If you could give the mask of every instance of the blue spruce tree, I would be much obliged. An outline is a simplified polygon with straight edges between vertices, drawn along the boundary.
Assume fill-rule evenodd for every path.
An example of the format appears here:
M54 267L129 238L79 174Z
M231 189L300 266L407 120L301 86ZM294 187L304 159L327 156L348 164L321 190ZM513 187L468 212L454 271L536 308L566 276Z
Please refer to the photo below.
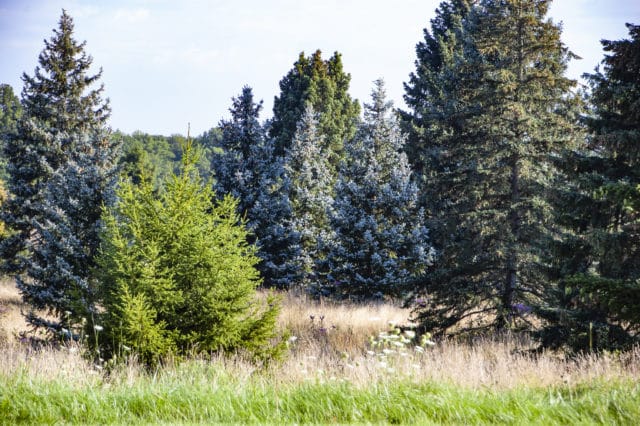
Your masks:
M52 331L66 327L65 333L84 318L95 318L95 285L90 274L96 265L95 258L98 252L100 240L102 207L111 204L118 171L116 166L118 151L109 139L106 132L97 131L93 134L77 134L68 137L69 143L76 147L66 163L53 173L46 186L44 199L40 204L41 217L34 219L34 231L38 238L37 244L30 244L30 260L27 265L26 276L18 276L18 284L26 300L35 308L52 310L58 317L53 321L47 320L32 311L27 314L27 321L33 325L46 327Z
M332 244L333 234L330 224L329 217L333 199L332 175L328 157L322 149L323 143L318 127L318 116L309 102L301 119L291 145L285 156L285 170L289 188L289 197L292 205L293 217L289 224L291 231L299 235L299 251L293 262L298 272L298 284L306 289L317 286L321 275L320 267L325 261L327 248Z
M99 241L98 228L102 205L107 202L112 179L115 174L114 159L119 149L119 142L110 140L106 124L110 111L108 103L100 98L104 87L90 88L100 79L101 71L91 76L88 72L93 59L84 52L85 43L78 43L73 37L73 20L64 10L58 27L40 55L34 76L23 75L22 103L24 111L16 130L3 147L7 162L8 186L11 196L2 211L2 218L12 232L0 245L4 270L15 276L24 300L33 308L47 311L52 316L48 320L33 311L28 314L28 321L35 326L45 326L54 331L60 331L67 321L78 321L92 310L90 276Z
M259 114L262 108L262 102L255 104L251 87L245 86L240 97L232 99L231 120L221 122L222 136L218 146L220 150L214 154L212 163L216 178L215 188L218 198L230 193L239 200L238 212L246 218L247 226L251 233L250 242L256 242L258 247L258 256L261 260L257 267L263 278L263 285L268 287L287 288L294 278L294 271L291 260L295 255L296 246L296 234L285 224L290 220L291 210L286 185L282 158L274 155L274 145L272 139L267 138L265 129L259 121Z
M336 234L335 242L328 256L328 263L331 269L329 286L324 289L337 295L364 299L400 295L411 280L425 271L426 266L432 261L433 251L429 244L427 230L423 223L424 214L418 207L418 190L411 177L411 170L406 156L403 152L405 139L399 128L398 122L392 111L392 102L387 102L383 80L377 80L372 95L372 104L365 105L364 120L355 138L345 143L346 157L340 169L331 221Z

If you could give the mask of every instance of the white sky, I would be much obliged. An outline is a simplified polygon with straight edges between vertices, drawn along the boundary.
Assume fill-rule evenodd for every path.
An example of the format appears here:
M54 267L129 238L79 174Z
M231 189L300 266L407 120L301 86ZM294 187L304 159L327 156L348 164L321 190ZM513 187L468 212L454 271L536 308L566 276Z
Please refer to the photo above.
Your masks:
M75 39L87 42L86 51L93 56L95 70L102 66L106 97L111 98L111 127L127 132L138 130L158 134L186 133L187 123L191 123L192 135L198 135L227 117L232 97L239 94L243 85L250 84L257 99L264 99L263 119L270 116L274 96L279 94L279 81L291 68L302 50L308 55L320 47L326 59L335 51L342 53L345 71L351 74L351 96L367 103L374 79L385 78L389 96L397 106L403 107L403 84L414 69L416 43L423 39L422 31L428 24L441 0L128 0L0 0L0 83L9 83L18 94L22 86L22 71L32 75L45 39L50 39L63 7L75 20ZM599 39L618 39L628 37L625 22L640 24L640 0L556 0L551 9L551 18L563 22L563 41L583 60L574 62L569 69L569 76L576 79L584 72L591 72L603 56Z

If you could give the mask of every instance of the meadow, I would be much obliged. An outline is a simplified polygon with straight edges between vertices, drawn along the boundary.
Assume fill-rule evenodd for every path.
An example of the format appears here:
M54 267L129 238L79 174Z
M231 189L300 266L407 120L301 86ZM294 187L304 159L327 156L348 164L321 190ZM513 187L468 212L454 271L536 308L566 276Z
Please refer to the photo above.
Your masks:
M470 342L444 341L428 342L416 349L395 326L407 323L410 312L392 304L352 305L312 301L301 295L285 294L278 326L291 332L288 355L282 362L264 366L249 362L240 354L232 357L202 356L187 360L166 360L163 366L148 372L133 357L111 368L89 362L82 355L83 348L76 345L34 347L19 337L26 327L19 311L24 307L11 281L0 282L0 424L145 424L240 423L275 424L372 423L439 424L636 424L640 414L640 348L626 353L602 353L569 358L560 353L530 351L535 345L524 337L483 338Z

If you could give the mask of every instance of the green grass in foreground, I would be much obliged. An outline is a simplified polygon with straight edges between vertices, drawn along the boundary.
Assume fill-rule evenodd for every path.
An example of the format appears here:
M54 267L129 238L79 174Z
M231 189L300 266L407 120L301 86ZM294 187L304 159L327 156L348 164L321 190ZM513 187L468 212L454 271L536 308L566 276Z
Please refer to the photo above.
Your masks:
M96 380L92 383L79 384L59 379L51 380L37 379L24 372L0 374L0 422L4 424L27 423L43 424L64 423L98 424L113 423L129 424L150 423L249 423L272 424L303 423L389 423L424 424L438 423L465 424L636 424L640 416L640 383L628 381L610 383L596 382L574 386L563 386L545 389L521 388L512 390L468 389L437 383L414 383L404 380L387 379L362 387L339 381L317 381L283 384L261 373L246 380L234 379L222 370L200 365L180 367L168 374L145 375L127 384L127 380Z

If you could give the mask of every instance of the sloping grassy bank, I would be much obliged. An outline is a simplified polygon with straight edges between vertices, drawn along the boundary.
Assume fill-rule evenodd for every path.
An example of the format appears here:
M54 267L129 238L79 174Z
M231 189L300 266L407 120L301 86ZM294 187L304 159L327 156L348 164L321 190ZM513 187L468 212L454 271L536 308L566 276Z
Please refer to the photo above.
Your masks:
M631 380L611 382L596 381L574 385L564 385L541 388L520 387L513 389L470 388L434 382L415 383L406 379L385 378L365 386L334 378L284 383L268 373L258 372L243 378L235 377L220 364L186 363L180 367L152 375L144 374L132 380L120 374L110 380L99 374L83 383L58 379L46 380L21 371L0 375L0 421L4 424L26 423L39 424L69 423L74 424L209 423L250 423L273 424L309 423L499 424L635 424L640 417L640 383Z

